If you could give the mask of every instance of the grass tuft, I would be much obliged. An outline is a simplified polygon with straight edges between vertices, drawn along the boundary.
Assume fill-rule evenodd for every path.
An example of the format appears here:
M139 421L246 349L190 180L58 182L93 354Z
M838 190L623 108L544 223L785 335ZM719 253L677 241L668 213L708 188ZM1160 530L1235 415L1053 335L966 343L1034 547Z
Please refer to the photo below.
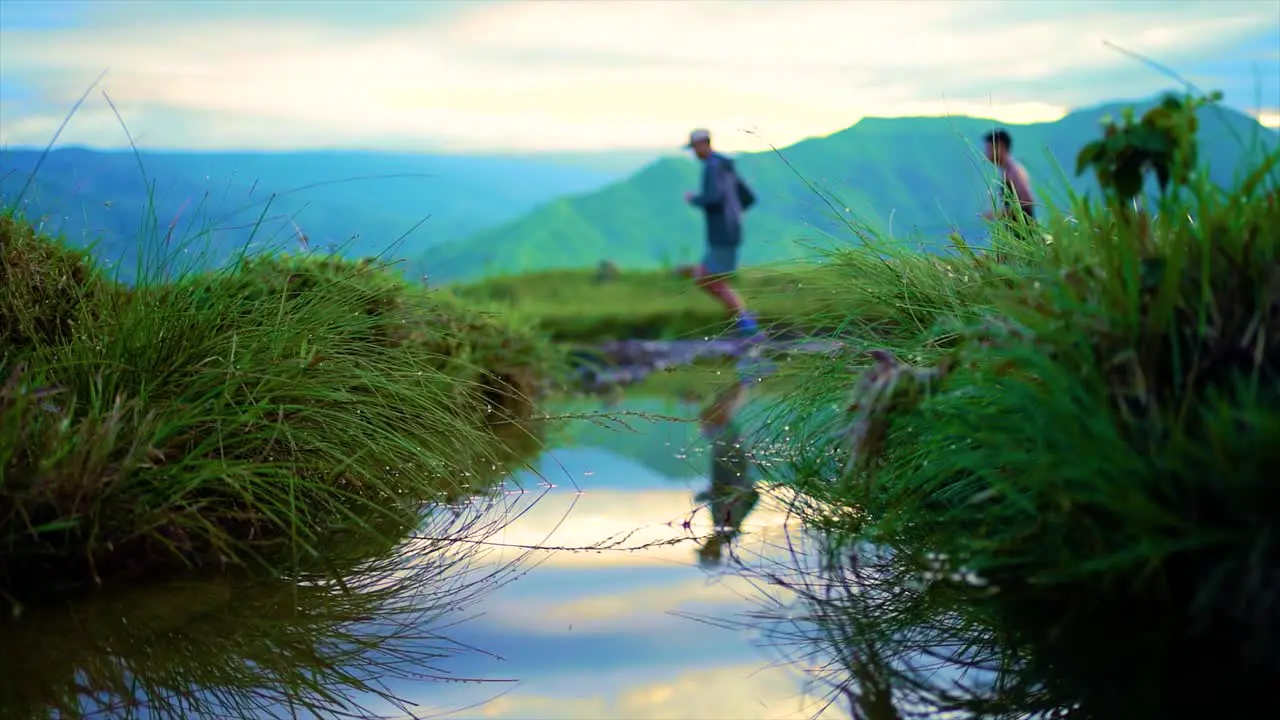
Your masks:
M990 669L999 679L972 690L962 709L970 717L1014 717L1047 709L1087 718L1154 718L1189 712L1214 717L1233 703L1265 697L1280 668L1280 525L1280 498L1272 471L1280 456L1280 192L1279 152L1257 157L1252 171L1227 190L1211 186L1194 165L1194 110L1209 100L1172 97L1140 119L1127 115L1082 153L1080 172L1095 167L1104 190L1098 198L1077 198L1070 217L1052 217L1043 236L1023 238L1008 228L994 228L994 252L978 254L959 244L949 256L931 257L885 248L842 250L829 265L845 274L850 326L880 344L869 369L862 357L830 360L817 378L792 393L784 410L805 454L788 481L806 495L809 520L838 548L865 543L893 548L895 566L922 573L937 556L983 580L981 589L942 577L949 599L930 603L931 631L916 599L859 606L861 634L850 648L863 672L879 673L853 705L932 682L900 662L928 635L943 638L938 620L1003 649ZM1156 175L1158 191L1143 204L1133 173ZM824 611L845 628L853 615L828 604Z
M535 380L555 355L536 335L438 292L408 285L370 263L279 257L247 259L228 269L125 289L104 279L87 259L9 215L2 223L4 348L0 353L0 591L12 600L102 581L109 576L138 576L198 566L235 565L317 553L329 532L371 530L377 518L412 516L426 502L476 491L470 469L490 463L501 448L493 427L527 414Z
M98 275L88 254L53 242L37 234L30 225L7 213L0 213L0 351L9 352L33 342L56 342L70 336L81 305L107 302L113 288Z

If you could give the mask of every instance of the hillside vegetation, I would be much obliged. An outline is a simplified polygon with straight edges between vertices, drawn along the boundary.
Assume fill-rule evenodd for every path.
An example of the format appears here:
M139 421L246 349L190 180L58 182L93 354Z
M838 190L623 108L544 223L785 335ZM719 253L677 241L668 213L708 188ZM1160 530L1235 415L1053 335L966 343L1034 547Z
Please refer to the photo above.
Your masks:
M1115 720L1243 716L1271 697L1280 668L1280 527L1280 495L1275 478L1280 428L1280 150L1257 153L1226 189L1215 186L1196 141L1195 99L1173 97L1142 115L1126 115L1079 151L1071 169L1093 175L1105 192L1073 203L1074 221L1052 220L1052 242L1023 243L998 230L1004 264L962 248L935 258L884 248L891 261L861 249L843 250L831 260L832 272L842 272L851 328L863 322L858 307L897 296L894 331L876 317L875 334L882 344L867 357L834 359L792 392L773 425L800 457L786 481L811 501L799 508L833 560L815 573L811 565L785 581L803 600L779 619L779 633L805 635L804 657L851 700L856 717L892 720L948 710L970 718L1062 717ZM1160 187L1154 211L1134 208L1144 175ZM825 669L811 660L815 641L836 660Z
M464 237L516 217L542 203L565 194L589 191L623 175L623 170L580 167L567 158L554 159L400 154L345 151L218 153L102 151L68 148L51 151L11 149L0 152L0 203L11 207L35 173L22 201L23 212L45 232L61 234L78 247L94 244L97 259L132 280L139 256L153 264L161 256L188 266L197 259L224 263L242 249L304 251L298 230L306 235L311 249L354 257L379 256L389 260L416 257L427 247ZM417 268L405 268L412 278L421 274Z
M974 243L987 234L979 215L991 207L992 172L981 155L982 135L996 126L995 121L965 117L869 118L831 136L806 140L780 151L737 155L739 169L755 190L760 203L749 212L742 261L751 265L811 256L814 246L829 247L857 241L857 233L937 248L952 228ZM702 248L701 218L681 200L684 192L696 186L699 169L691 158L660 159L629 178L592 192L548 202L520 219L483 231L467 240L431 248L422 258L423 267L434 279L455 279L560 268L591 267L606 259L628 269L652 269L695 260ZM1014 137L1014 154L1027 166L1040 200L1063 208L1070 202L1066 192L1096 191L1097 183L1090 176L1074 177L1070 173L1076 150L1091 138L1100 118L1118 113L1122 105L1110 105L1073 112L1057 122L1007 126ZM1210 180L1220 186L1230 182L1251 155L1277 146L1277 135L1249 117L1223 107L1202 111L1198 136L1203 164Z
M597 271L566 270L510 275L450 287L451 294L469 302L482 303L514 313L556 341L593 342L622 339L657 339L717 337L729 330L731 322L724 308L689 280L661 271L624 271L615 276L603 276ZM777 333L807 333L829 329L844 319L837 310L841 292L830 284L837 278L819 266L759 267L736 275L734 285L768 328Z
M417 515L423 502L481 490L474 468L494 466L504 446L494 431L529 414L529 396L537 376L555 369L556 356L538 335L443 294L403 282L373 263L279 257L252 259L224 272L189 275L169 284L141 283L129 289L105 279L87 255L39 233L11 214L0 215L0 598L14 601L122 576L136 576L202 565L247 565L315 555L332 533L377 534L377 527L402 526Z

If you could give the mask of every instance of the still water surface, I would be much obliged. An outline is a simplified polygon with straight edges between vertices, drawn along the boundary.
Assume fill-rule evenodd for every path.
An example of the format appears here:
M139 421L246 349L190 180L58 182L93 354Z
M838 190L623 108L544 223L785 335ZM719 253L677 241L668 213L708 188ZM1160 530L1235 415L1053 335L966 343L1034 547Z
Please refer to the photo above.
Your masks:
M695 399L632 393L610 403L594 400L547 408L550 414L591 411L621 414L626 426L577 419L557 433L546 450L507 480L499 498L478 513L503 515L505 527L480 543L486 549L436 574L414 579L426 588L450 573L478 573L521 559L515 577L461 603L461 615L433 625L430 634L410 628L397 651L348 656L319 648L353 644L347 635L333 641L290 638L349 618L368 624L379 611L355 606L310 612L324 601L286 589L249 590L216 581L143 591L147 598L106 601L40 619L52 632L29 629L24 637L0 638L9 680L0 691L0 716L37 717L71 688L82 711L96 708L95 717L198 715L172 709L156 711L157 687L182 695L194 684L211 694L243 692L258 699L223 703L220 717L312 717L315 713L290 706L289 695L306 676L309 657L324 655L327 667L384 683L409 705L397 708L369 693L346 691L363 699L350 716L555 719L579 718L762 719L833 717L823 693L808 688L800 669L778 661L749 630L726 628L705 620L738 618L758 606L760 592L729 563L779 554L787 524L780 500L755 482L768 455L749 443L758 389L727 376ZM133 707L92 701L96 684L75 688L80 667L101 663L110 655L128 660L119 681L135 683ZM245 668L280 680L281 689L219 690ZM154 679L159 674L181 675L186 666L201 668L194 676ZM393 680L372 658L396 667ZM291 612L280 614L282 592ZM35 637L51 638L39 649Z
M725 563L731 551L747 562L780 544L785 518L774 498L751 487L766 456L753 450L734 431L750 421L750 407L734 416L734 406L749 400L744 388L728 384L716 395L697 403L662 397L629 397L612 410L680 417L686 422L632 419L629 430L607 430L579 422L572 444L549 452L517 480L527 489L549 481L554 486L494 540L515 545L573 548L620 545L599 552L564 550L535 553L536 568L482 600L476 610L483 614L455 630L454 638L500 656L501 660L474 655L459 659L456 670L466 676L518 678L512 687L451 685L425 688L422 702L441 714L472 705L449 718L811 718L824 703L806 692L800 672L784 664L776 665L748 632L718 627L695 618L732 618L752 609L756 590ZM712 512L740 530L712 535Z

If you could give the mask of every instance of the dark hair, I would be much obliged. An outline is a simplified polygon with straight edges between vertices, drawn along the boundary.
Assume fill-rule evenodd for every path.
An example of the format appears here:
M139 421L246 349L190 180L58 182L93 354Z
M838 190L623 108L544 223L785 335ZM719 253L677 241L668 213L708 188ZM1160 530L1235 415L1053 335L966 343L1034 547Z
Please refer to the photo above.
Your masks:
M1012 150L1012 141L1008 132L1003 129L996 129L986 134L983 139L987 142L996 145L1001 145L1008 150Z

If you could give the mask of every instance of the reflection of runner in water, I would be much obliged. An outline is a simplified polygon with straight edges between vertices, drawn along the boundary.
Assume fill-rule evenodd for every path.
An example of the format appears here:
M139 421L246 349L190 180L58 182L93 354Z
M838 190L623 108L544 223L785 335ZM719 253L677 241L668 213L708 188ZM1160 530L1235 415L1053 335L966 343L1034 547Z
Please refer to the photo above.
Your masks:
M735 422L735 416L747 398L747 381L740 380L719 393L701 413L699 418L704 436L711 440L712 460L710 488L694 497L699 503L708 503L713 525L712 535L698 551L699 563L706 566L720 564L724 546L739 534L741 524L759 499L751 473L751 464L741 438L741 433Z

